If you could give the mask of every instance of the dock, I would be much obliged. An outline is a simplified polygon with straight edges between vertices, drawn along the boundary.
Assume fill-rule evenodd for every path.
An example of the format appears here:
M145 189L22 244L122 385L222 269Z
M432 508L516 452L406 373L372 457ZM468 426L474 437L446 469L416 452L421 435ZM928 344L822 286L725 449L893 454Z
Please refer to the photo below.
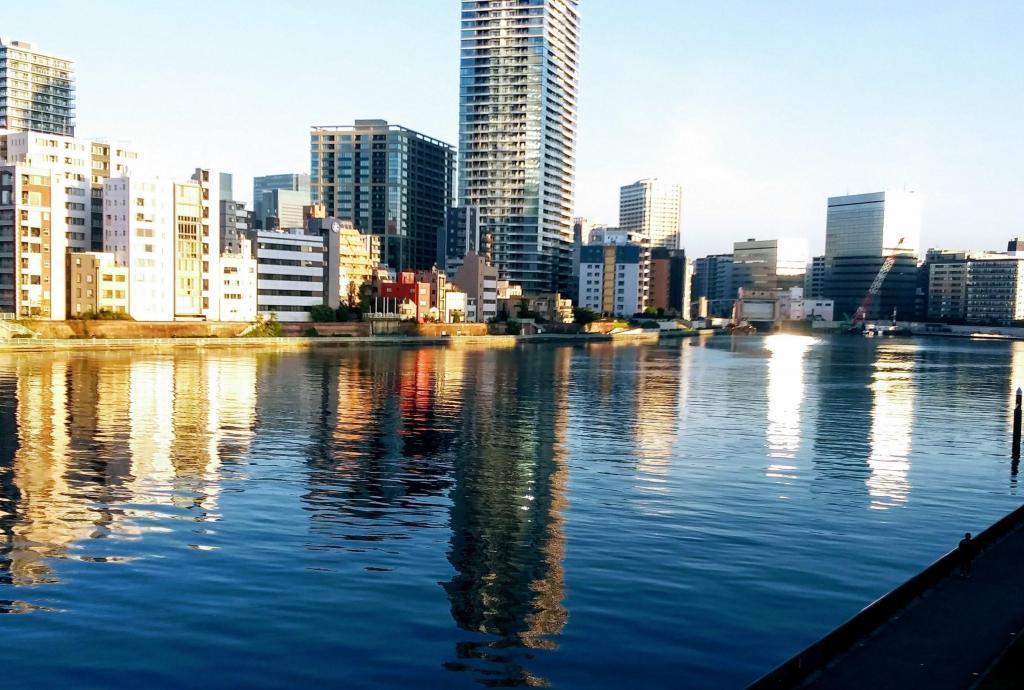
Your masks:
M752 690L774 690L797 688L812 690L897 689L959 690L977 687L999 687L997 676L1024 654L1022 645L1011 646L1018 635L1024 635L1024 507L1019 508L974 537L976 555L969 576L959 575L959 557L954 549L914 577L870 605L841 626L748 687ZM1024 678L1019 678L1016 687L1024 687ZM991 683L980 686L991 673Z

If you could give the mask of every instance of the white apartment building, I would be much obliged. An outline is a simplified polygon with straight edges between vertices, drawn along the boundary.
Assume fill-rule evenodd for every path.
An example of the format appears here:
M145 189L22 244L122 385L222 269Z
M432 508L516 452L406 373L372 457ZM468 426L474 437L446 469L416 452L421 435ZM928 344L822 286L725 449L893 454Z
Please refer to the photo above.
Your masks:
M238 240L238 252L220 256L220 320L224 321L253 322L257 314L257 262L252 250L252 242L248 240Z
M0 37L0 73L4 77L0 82L0 128L37 131L65 135L73 135L75 126L74 64L71 60L38 51L31 43Z
M199 219L200 285L200 317L210 321L218 321L222 318L219 312L221 300L220 295L221 282L216 279L220 274L219 264L221 252L220 244L221 240L219 203L220 195L220 174L208 169L196 168L191 180L199 187L201 211Z
M661 247L669 249L682 249L681 219L682 215L682 193L681 186L664 182L651 177L620 188L619 226L624 229L633 230L646 235L649 239L651 247Z
M103 194L104 245L107 251L113 254L118 265L129 267L128 297L128 312L136 321L173 321L175 317L175 265L174 184L168 180L131 177L108 178L104 183Z

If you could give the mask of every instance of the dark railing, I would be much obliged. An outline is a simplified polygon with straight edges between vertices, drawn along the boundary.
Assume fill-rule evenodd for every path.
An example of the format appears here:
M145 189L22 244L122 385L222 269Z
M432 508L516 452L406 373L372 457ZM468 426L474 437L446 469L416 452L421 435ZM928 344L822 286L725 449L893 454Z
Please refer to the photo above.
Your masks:
M747 690L778 690L796 687L827 666L868 636L923 594L934 587L959 565L958 552L954 549L890 592L872 603L839 627L749 686ZM1004 517L973 538L974 548L979 553L994 544L1007 534L1024 523L1024 505Z

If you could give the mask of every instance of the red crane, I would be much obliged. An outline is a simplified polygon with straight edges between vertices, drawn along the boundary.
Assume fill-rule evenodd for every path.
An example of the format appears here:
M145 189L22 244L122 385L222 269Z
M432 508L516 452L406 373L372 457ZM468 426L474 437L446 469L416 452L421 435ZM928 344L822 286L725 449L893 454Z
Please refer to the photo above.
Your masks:
M874 299L880 291L886 277L893 267L900 249L906 239L901 237L893 253L886 257L883 264L870 287L868 292L861 304L856 311L851 323L851 329L854 329L867 318L868 310Z

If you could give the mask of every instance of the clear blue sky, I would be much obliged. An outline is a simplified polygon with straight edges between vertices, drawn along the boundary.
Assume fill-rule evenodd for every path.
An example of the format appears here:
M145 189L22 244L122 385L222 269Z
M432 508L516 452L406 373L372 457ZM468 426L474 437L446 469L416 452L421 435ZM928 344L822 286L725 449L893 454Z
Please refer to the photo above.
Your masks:
M649 175L675 179L685 187L684 231L686 248L695 254L730 250L733 239L804 236L816 250L823 246L826 196L911 186L925 195L925 245L996 249L1024 229L1019 199L1024 183L1024 6L1017 2L732 2L693 0L583 0L581 87L576 211L601 222L616 223L618 186ZM248 198L251 175L308 169L308 126L378 116L457 144L459 0L212 0L202 3L161 0L37 0L4 5L0 33L77 60L79 134L131 140L169 173L183 176L198 164L233 172Z

